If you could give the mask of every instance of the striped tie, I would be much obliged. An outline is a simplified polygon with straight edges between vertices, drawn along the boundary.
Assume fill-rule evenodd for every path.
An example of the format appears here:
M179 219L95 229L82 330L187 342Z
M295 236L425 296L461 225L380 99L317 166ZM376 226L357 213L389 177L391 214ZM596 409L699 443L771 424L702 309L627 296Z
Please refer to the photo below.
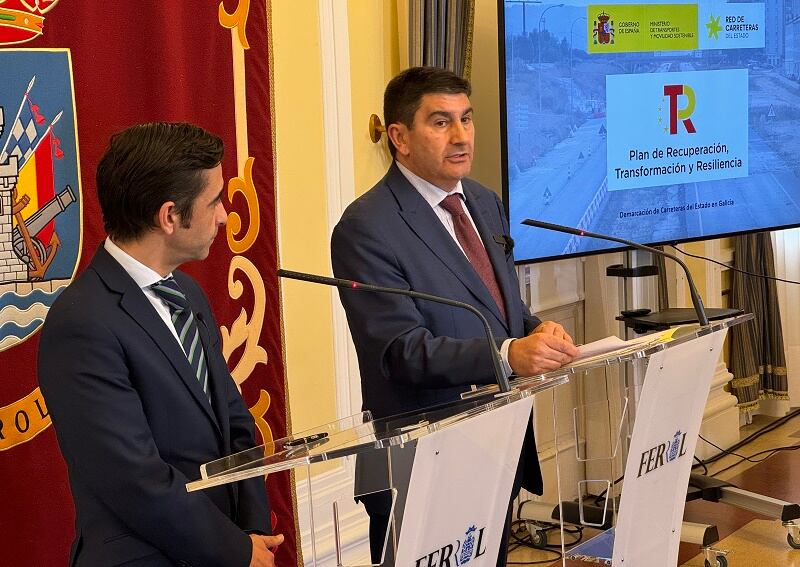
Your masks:
M503 298L492 264L485 247L478 234L465 213L460 195L454 193L445 198L438 204L452 215L456 238L468 259L494 300L504 320L508 321Z
M193 313L184 294L173 277L169 277L150 286L153 292L169 306L172 322L180 340L182 347L197 378L203 390L210 399L208 383L208 373L204 351L200 340L198 327Z

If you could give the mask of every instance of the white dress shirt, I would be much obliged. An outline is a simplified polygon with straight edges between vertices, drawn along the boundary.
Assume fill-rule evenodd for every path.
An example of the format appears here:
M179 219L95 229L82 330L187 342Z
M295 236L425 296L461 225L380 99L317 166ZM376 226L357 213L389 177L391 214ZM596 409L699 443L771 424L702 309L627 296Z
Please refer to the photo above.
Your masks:
M183 346L171 319L171 315L168 305L149 287L165 278L147 266L137 260L118 247L108 236L104 242L104 248L122 267L141 289L167 327L183 350ZM171 277L171 273L165 277Z
M448 192L436 186L416 175L400 163L395 161L402 174L427 202L461 251L464 251L456 236L452 215L441 206L441 202L448 196L455 193L460 195L465 202L465 196L460 179L454 189ZM504 341L501 346L500 351L501 356L507 376L510 376L513 372L508 361L508 353L511 342L516 339L511 338ZM476 226L467 207L463 206L464 212L476 233L479 234Z
M449 192L443 190L418 176L398 162L396 162L401 172L412 185L429 204L445 228L463 253L464 251L456 236L452 215L445 209L441 206L441 202L448 196L452 194L459 194L461 197L464 211L477 235L477 228L466 205L466 200L460 179L455 188Z

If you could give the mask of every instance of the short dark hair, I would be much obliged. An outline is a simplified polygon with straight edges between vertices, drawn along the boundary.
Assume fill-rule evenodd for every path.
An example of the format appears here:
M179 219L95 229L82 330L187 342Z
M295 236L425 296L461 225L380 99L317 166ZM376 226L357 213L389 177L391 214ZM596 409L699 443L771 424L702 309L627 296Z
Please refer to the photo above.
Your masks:
M96 174L96 187L106 232L112 239L125 242L136 239L155 226L155 218L161 206L168 201L175 201L175 212L180 215L182 225L187 228L191 220L193 202L202 190L204 183L203 171L212 169L221 163L224 149L222 140L217 136L193 124L157 122L132 126L113 135L108 147L99 162Z
M409 128L413 127L414 116L420 105L423 95L435 93L471 95L471 86L469 81L446 69L434 67L413 67L403 71L392 79L388 84L384 93L384 119L387 129L390 124L397 123L403 124ZM389 138L389 150L394 158L396 149Z

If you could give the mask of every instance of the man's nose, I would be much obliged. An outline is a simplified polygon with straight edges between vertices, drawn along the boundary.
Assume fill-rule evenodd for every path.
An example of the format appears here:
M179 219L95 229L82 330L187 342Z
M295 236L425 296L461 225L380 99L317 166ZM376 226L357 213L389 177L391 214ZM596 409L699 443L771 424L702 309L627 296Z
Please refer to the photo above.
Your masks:
M222 202L220 201L217 206L216 212L217 218L217 225L224 226L227 222L227 213L224 206Z
M457 144L466 142L467 138L467 131L464 124L459 121L454 121L450 129L451 139L451 143Z

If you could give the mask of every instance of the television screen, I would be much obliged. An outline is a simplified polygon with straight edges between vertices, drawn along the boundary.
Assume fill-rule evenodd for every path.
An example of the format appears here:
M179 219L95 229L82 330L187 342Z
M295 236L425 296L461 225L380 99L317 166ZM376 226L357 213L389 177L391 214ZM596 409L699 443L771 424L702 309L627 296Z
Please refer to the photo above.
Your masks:
M531 218L650 244L670 243L800 225L800 6L795 2L697 2L596 4L583 2L508 0L499 2L502 86L504 191L518 263L610 250L616 244L520 225L521 220Z

